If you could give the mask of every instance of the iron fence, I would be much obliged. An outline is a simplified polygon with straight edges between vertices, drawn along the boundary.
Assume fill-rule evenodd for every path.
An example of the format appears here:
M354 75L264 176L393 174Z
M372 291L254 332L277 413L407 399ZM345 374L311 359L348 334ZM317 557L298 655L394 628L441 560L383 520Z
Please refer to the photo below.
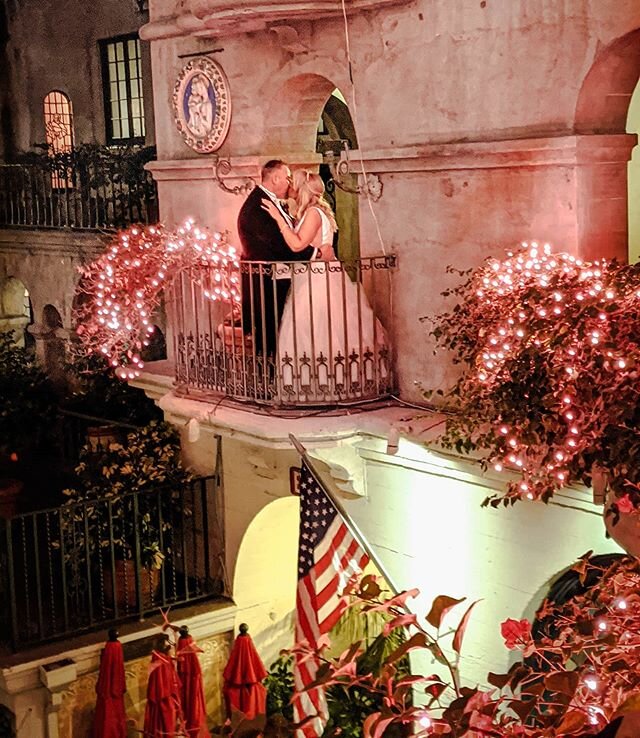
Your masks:
M74 163L55 170L45 164L0 164L0 227L72 228L77 229L122 228L134 223L154 223L158 221L158 204L157 187L150 173L145 171L135 177L128 177L118 162L103 161Z
M173 332L177 393L185 395L211 394L276 406L334 406L339 404L368 402L389 396L393 392L392 346L389 331L392 321L390 270L395 266L395 256L374 256L347 262L241 262L240 275L230 270L225 275L205 264L180 274L167 296L167 307ZM241 282L242 302L232 302L225 287L233 280ZM220 299L212 300L207 296L215 293Z
M164 487L75 503L0 520L0 601L6 604L0 609L1 633L8 634L14 649L80 633L144 615L163 607L188 603L224 593L224 543L221 520L221 481L218 473L212 477L198 478L185 485Z

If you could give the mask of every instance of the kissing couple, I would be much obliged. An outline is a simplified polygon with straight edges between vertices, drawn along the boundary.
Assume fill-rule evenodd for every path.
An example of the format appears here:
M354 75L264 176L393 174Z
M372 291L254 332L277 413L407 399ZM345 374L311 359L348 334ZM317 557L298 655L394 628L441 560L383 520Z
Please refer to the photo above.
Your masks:
M347 357L354 355L362 362L366 352L372 352L384 339L384 330L376 319L360 284L351 280L346 270L337 262L333 247L333 240L337 227L334 215L324 196L324 183L318 174L301 168L292 172L284 161L275 159L267 162L261 169L261 182L248 196L239 213L238 228L244 262L264 262L249 265L251 272L242 274L242 309L244 333L253 335L255 352L276 359L281 371L288 366L289 377L284 383L306 385L314 380L324 385L335 375L335 359L344 366ZM295 216L289 212L287 198L292 204ZM295 262L310 262L296 266Z

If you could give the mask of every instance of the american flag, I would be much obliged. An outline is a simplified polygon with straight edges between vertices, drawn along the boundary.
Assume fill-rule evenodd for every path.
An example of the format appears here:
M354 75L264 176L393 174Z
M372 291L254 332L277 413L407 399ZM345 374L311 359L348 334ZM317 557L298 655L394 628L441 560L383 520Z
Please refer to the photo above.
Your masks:
M298 566L298 582L296 602L296 642L306 641L313 647L320 636L328 632L338 620L346 607L341 595L351 577L361 571L368 562L368 556L350 532L338 511L323 488L315 479L307 465L303 461L299 483L301 505ZM293 703L295 721L300 722L310 715L318 715L297 731L298 738L319 738L322 734L328 718L327 705L323 691L318 689L302 692L304 687L314 681L319 663L313 659L302 660L297 657L294 666L295 693Z

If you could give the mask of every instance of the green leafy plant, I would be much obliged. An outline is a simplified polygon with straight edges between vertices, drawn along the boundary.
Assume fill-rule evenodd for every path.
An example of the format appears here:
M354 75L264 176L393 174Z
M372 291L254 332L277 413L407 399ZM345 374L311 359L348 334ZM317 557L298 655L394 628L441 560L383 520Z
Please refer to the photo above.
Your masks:
M534 632L528 620L506 619L500 626L506 647L522 655L505 674L488 673L485 686L462 686L456 676L457 667L448 654L460 656L466 629L475 603L468 606L453 628L445 629L444 624L465 600L438 594L425 617L408 611L407 603L418 592L414 590L389 597L366 576L360 583L352 582L346 593L362 611L382 612L389 618L382 635L406 629L406 638L383 658L379 668L370 668L362 661L366 651L358 640L336 656L329 656L326 638L320 644L297 643L291 651L295 658L314 658L319 664L316 680L307 689L320 688L342 700L341 716L346 734L366 738L388 738L405 730L420 738L447 736L451 738L553 738L594 735L610 722L638 709L640 690L637 641L640 630L640 562L627 556L607 566L599 566L587 552L572 569L585 585L583 592L563 602L544 601L537 615L539 625ZM429 675L410 674L399 666L409 653L422 651L432 655L436 672ZM409 697L415 692L423 696L415 702ZM323 735L332 735L328 725Z
M509 254L504 260L488 259L483 266L472 272L464 283L444 294L458 298L453 309L432 319L432 333L439 347L451 351L454 362L463 365L463 373L444 399L452 411L439 443L464 454L478 449L496 470L512 469L519 477L508 485L506 495L487 498L485 505L512 504L521 498L548 501L557 489L576 481L590 485L594 471L604 469L616 499L612 507L640 508L640 397L638 393L640 360L640 266L603 262L586 263L568 254L552 253L548 246L524 245L521 251Z
M68 371L75 379L74 391L64 400L65 409L107 420L143 426L153 421L162 419L162 413L152 400L148 398L144 392L115 377L106 360L97 354L87 354L76 345L68 366Z
M36 365L28 352L15 344L13 333L0 333L0 461L6 465L10 458L27 461L36 453L52 443L52 429L56 411L56 394L45 373Z
M290 655L283 654L269 666L269 672L264 682L267 692L266 713L268 717L275 715L281 715L288 720L293 720L293 708L290 702L294 692L294 680L292 671L293 659Z
M91 143L77 145L67 151L53 151L48 144L36 144L33 151L21 153L18 157L18 163L41 167L65 180L71 171L76 174L82 186L95 189L102 188L113 185L127 185L127 194L155 196L155 191L144 168L146 164L156 158L156 150L154 146L145 147L133 145L119 146L107 146Z
M127 435L126 441L110 443L97 451L90 443L82 449L80 461L76 468L77 484L74 488L64 490L68 505L66 551L82 554L88 545L90 551L107 550L113 545L119 558L132 559L136 554L136 541L140 548L141 563L146 567L160 568L165 555L162 546L163 534L170 530L173 519L192 514L185 506L179 491L193 478L181 465L179 436L175 427L167 423L154 422ZM105 524L107 507L111 518L110 526ZM88 544L85 535L85 518L88 532Z

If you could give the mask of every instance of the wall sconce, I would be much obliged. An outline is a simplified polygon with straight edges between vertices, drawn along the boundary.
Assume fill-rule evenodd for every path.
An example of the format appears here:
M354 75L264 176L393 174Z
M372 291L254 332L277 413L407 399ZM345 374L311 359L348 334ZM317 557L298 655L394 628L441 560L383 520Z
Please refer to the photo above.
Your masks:
M221 158L216 155L213 160L212 164L213 174L213 179L224 192L235 195L245 195L252 191L255 186L255 182L251 178L246 178L243 184L230 187L226 184L223 178L230 174L232 166L229 160Z
M332 179L336 186L344 192L370 197L372 201L376 202L381 198L383 187L382 183L377 175L368 172L364 178L362 172L352 168L349 156L349 149L347 141L342 141L343 148L338 159L333 151L327 151L325 155L325 162L328 166L331 173ZM357 186L353 186L345 182L344 178L349 175L356 175L358 182Z

